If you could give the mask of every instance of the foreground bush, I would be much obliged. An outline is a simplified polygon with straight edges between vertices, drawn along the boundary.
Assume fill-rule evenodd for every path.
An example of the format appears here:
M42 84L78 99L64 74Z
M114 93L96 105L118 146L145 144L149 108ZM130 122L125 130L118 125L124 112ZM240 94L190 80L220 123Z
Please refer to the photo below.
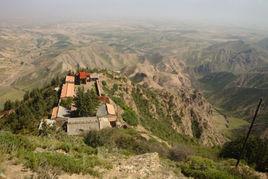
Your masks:
M187 158L193 154L193 152L189 147L182 145L179 145L175 146L169 150L169 154L168 156L170 160L177 161L183 161L187 159Z
M89 173L93 175L97 175L97 173L91 168L97 165L101 165L102 164L96 157L92 157L84 156L86 157L77 158L63 154L57 153L44 152L40 153L37 153L25 151L24 152L20 152L20 154L26 161L26 166L36 171L40 168L51 168L54 170L60 170L64 171L68 173L82 173L84 174Z
M90 147L85 144L81 139L75 137L63 136L65 135L57 136L50 136L50 138L44 137L29 136L25 136L13 134L9 132L0 132L0 151L12 157L18 158L20 163L24 163L28 167L37 172L43 172L44 168L49 171L54 173L58 173L62 171L69 173L77 173L90 174L98 177L98 173L91 168L97 165L105 167L109 167L109 164L104 161L97 158L96 153L96 149Z
M182 164L181 165L182 172L184 175L196 178L206 179L213 178L230 179L235 178L235 177L227 172L227 169L222 166L217 165L214 161L204 158L195 156L193 157L192 157L187 161Z
M15 135L9 132L0 132L0 148L2 152L9 153L15 152L21 149L30 150L34 150L35 147L27 138L20 135Z
M105 146L106 147L110 149L116 148L121 149L123 149L135 154L141 154L149 152L157 152L161 155L167 156L167 152L168 150L166 146L152 139L148 140L143 137L139 134L133 129L103 129L105 130L97 131L93 131L89 132L87 136L85 138L85 143L93 147Z

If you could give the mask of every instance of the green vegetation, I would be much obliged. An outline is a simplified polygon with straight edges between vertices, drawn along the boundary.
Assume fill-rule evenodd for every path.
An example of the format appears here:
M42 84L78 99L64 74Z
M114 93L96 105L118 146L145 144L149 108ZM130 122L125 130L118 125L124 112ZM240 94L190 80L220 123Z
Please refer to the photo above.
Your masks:
M73 98L70 97L66 99L62 99L60 105L68 109L72 109L71 108L73 102Z
M217 73L211 73L205 76L202 79L198 80L204 84L205 84L205 88L208 90L218 90L222 89L227 85L236 79L237 79L237 76L230 72L219 72Z
M56 133L46 127L44 131L37 133L37 129L40 119L48 116L51 112L52 107L57 103L58 95L54 88L60 82L56 80L52 82L50 86L40 89L36 89L26 93L22 101L13 102L8 100L4 106L5 110L11 111L11 114L0 122L1 129L6 129L11 131L16 134L8 132L0 132L0 151L12 158L16 158L19 162L39 173L44 168L57 174L61 172L89 174L96 176L101 175L93 169L95 166L109 168L110 164L98 158L97 154L99 149L108 149L108 153L119 152L125 155L133 155L142 154L150 152L158 152L162 159L168 160L183 171L184 175L197 178L244 178L249 176L253 176L251 169L246 170L242 169L242 174L232 168L233 162L221 160L219 157L219 147L210 148L199 145L197 141L179 134L172 126L173 122L180 123L183 114L177 113L172 109L172 97L170 95L169 106L162 102L162 96L156 91L140 86L135 87L132 92L132 96L137 107L138 114L126 104L123 98L121 84L115 84L109 89L107 83L103 82L104 88L113 101L124 110L122 117L129 125L136 126L140 124L149 131L145 137L133 128L123 129L106 129L99 131L91 131L85 138L75 137L69 137L62 133ZM96 114L96 110L99 103L95 90L87 91L80 87L73 102L78 108L75 114L77 116L91 116ZM267 171L267 158L263 151L267 151L267 141L256 140L250 144L244 157L245 161L252 165L255 165L258 170ZM226 144L221 152L220 157L227 157L236 158L232 151L238 151L240 146L233 141L234 143ZM192 110L192 129L195 137L199 138L202 132L198 125L196 114ZM67 99L62 101L61 105L70 108L73 101L71 99ZM167 141L171 148L168 147L163 141ZM39 134L38 137L31 134ZM257 158L261 156L264 158Z
M76 105L77 109L75 112L75 116L83 117L88 116L95 116L96 114L97 108L99 105L99 100L97 99L97 95L95 91L93 89L89 91L89 90L85 92L83 88L79 88L77 92L76 96L74 99L75 107Z
M14 101L17 100L21 100L23 98L24 92L25 91L20 90L16 88L16 89L12 87L0 87L0 109L1 111L4 107L4 103L8 100L7 99Z
M183 145L177 145L173 147L169 150L169 154L168 157L170 160L177 161L184 161L190 156L194 154L192 149L187 146Z
M53 168L55 170L60 170L64 171L68 173L78 173L86 174L88 173L93 175L97 175L98 173L91 168L95 166L96 165L101 165L102 163L98 160L97 160L95 156L85 156L77 157L69 156L64 154L58 153L44 152L40 153L28 152L20 151L20 155L22 155L23 159L26 160L26 166L36 171L41 167L45 167L44 165L50 165L46 167Z
M25 93L22 101L14 101L16 102L7 101L4 105L6 110L12 110L11 114L6 117L0 121L0 129L10 130L15 133L28 133L37 134L37 131L39 123L42 118L47 118L50 114L52 109L57 103L58 99L58 95L53 86L49 85L41 89L34 89L31 91Z
M193 132L193 136L196 138L200 138L202 133L202 130L199 126L199 124L197 120L197 117L193 110L191 112L192 119L192 123L191 127Z
M114 84L111 90L108 88L106 83L104 83L104 89L115 103L119 106L124 110L124 113L122 115L123 120L127 123L132 126L137 126L139 122L138 116L135 111L134 111L128 106L127 105L121 97L115 96L115 92L119 91L120 85L116 84ZM105 82L104 80L103 82Z
M266 172L268 172L268 140L253 136L254 137L250 137L246 145L245 151L243 156L241 157L249 164L255 166L256 170ZM225 144L220 154L221 157L232 158L238 158L240 150L242 149L242 145L244 140L244 137L239 136L232 141Z
M110 167L108 163L97 158L96 154L97 152L96 150L90 147L85 145L82 138L68 137L61 133L49 137L51 138L44 137L40 137L17 135L13 134L9 132L0 132L0 148L2 152L8 154L12 157L16 157L19 161L19 162L24 164L28 167L37 172L42 172L42 169L46 169L58 173L62 171L69 173L79 173L95 175L95 176L100 175L91 168L95 166L100 166L108 168ZM58 152L61 150L66 153Z
M162 100L157 98L160 96L156 94L156 93L149 89L143 90L142 87L138 87L134 90L133 91L132 96L135 102L138 109L138 111L141 117L140 120L142 125L147 129L157 136L164 140L167 140L170 144L187 143L196 143L194 140L183 136L177 132L172 128L172 122L170 116L168 116L168 114L164 112L165 108L159 101L161 101ZM154 105L156 109L154 113L151 110L153 105ZM143 96L145 95L146 97Z
M224 178L229 179L234 178L233 176L229 175L226 169L222 168L222 166L218 166L215 162L209 159L204 158L194 156L196 157L191 157L188 161L184 162L181 166L182 172L187 176L193 177L196 178L205 178L203 179L210 178Z
M114 96L111 97L114 102L124 110L128 109L130 107L127 106L122 98Z
M257 106L258 99L263 98L265 102L268 100L267 83L268 76L266 72L268 70L264 67L254 69L254 73L237 74L235 75L230 72L220 72L210 73L205 76L199 80L202 87L211 103L220 108L224 110L226 114L229 114L238 118L248 119L247 120L251 119L252 113L251 111L254 109L254 104ZM257 122L266 128L268 126L265 120L268 116L267 103L263 103L263 111L259 114L260 118ZM243 81L243 83L238 84L239 81Z
M138 125L138 118L136 114L133 110L129 109L126 109L122 115L123 120L129 124L129 125L136 126Z
M130 125L135 126L137 126L139 122L138 117L135 111L134 111L129 107L126 105L122 98L113 96L112 99L114 102L124 110L124 113L122 115L123 120Z
M183 174L187 176L197 178L206 179L210 178L211 179L218 178L222 179L243 178L255 178L255 177L252 173L252 171L250 171L245 175L244 176L234 169L233 170L230 166L234 164L227 161L215 162L214 161L209 159L196 156L194 156L189 158L186 162L181 162L179 166L181 167L182 171Z
M125 129L119 128L121 129L105 129L98 132L99 131L92 131L87 135L84 142L90 146L95 147L104 146L109 149L112 150L116 148L123 150L128 153L137 154L141 154L151 152L157 152L161 155L163 156L167 156L168 150L167 146L152 139L148 140L141 136L136 130L132 129Z

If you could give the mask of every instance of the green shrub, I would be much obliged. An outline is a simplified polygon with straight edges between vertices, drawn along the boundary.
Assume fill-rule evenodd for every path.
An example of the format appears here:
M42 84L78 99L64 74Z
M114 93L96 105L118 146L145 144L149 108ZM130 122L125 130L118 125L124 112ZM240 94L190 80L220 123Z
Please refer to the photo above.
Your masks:
M107 82L106 81L102 81L102 85L105 86L107 86Z
M69 153L72 147L71 144L67 143L63 143L57 148L60 149L66 152L67 153Z
M195 157L191 157L188 161L181 163L180 168L181 166L182 172L183 174L190 177L205 179L213 179L218 178L223 179L227 179L236 178L228 172L227 173L227 169L222 166L217 165L214 161L205 158L194 156Z
M93 155L97 153L96 150L84 144L82 138L71 137L67 136L60 136L61 140L57 140L53 135L49 138L45 137L27 136L18 135L7 132L0 132L0 151L7 154L11 154L12 157L17 157L21 163L25 163L27 167L29 167L38 173L44 169L48 169L50 171L64 171L70 173L89 173L93 175L97 175L97 173L91 169L93 167L97 165L101 165L108 168L108 164L98 159ZM39 152L35 151L36 147L45 149L46 152ZM63 154L56 151L59 149L64 150L67 154Z
M122 115L123 120L129 124L129 125L136 126L138 125L138 118L136 114L133 110L129 109L126 109Z
M72 109L71 108L73 102L73 98L69 97L66 99L62 99L60 105L68 109Z
M125 110L129 108L125 103L122 98L114 96L111 97L114 102L124 110Z
M90 132L85 138L85 143L90 146L95 147L104 146L109 149L117 148L122 150L126 150L134 154L141 154L149 152L157 152L161 155L165 155L166 157L167 151L167 147L164 145L154 140L148 140L141 136L138 132L133 129L103 129L105 130Z
M266 172L268 172L268 140L253 136L248 139L245 149L244 154L241 158L245 160L248 163L256 166L256 170ZM236 137L233 141L229 142L224 145L220 154L221 157L230 158L238 158L240 152L242 148L243 140L244 142L244 137L240 136Z
M26 161L26 166L36 171L37 170L41 167L41 168L46 167L44 168L58 169L62 170L68 173L82 173L84 174L89 173L93 175L97 175L98 173L92 169L91 168L97 165L101 165L102 163L95 157L89 157L77 158L70 156L58 153L54 153L48 152L37 153L26 151L21 151L20 154Z
M103 136L101 136L100 132L96 131L90 131L86 137L85 138L85 143L90 146L95 148L101 146L103 146L105 143Z
M182 145L177 145L175 146L169 150L169 157L168 155L169 159L170 159L174 161L183 161L187 159L187 158L193 154L193 153L192 149L186 146Z
M20 135L15 135L9 132L0 132L0 147L2 151L6 153L10 153L18 151L19 149L34 150L35 147L27 138Z

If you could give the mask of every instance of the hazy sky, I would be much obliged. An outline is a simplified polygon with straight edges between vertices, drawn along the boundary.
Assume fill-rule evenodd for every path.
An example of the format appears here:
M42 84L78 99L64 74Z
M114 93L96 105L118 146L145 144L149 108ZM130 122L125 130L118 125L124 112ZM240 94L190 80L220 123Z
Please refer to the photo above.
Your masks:
M71 20L82 19L87 20L99 18L104 19L112 18L117 19L127 18L132 19L159 19L166 18L182 20L189 20L206 22L229 23L241 25L250 24L248 25L268 26L268 0L0 0L0 20L11 19L40 20L66 20L73 19Z

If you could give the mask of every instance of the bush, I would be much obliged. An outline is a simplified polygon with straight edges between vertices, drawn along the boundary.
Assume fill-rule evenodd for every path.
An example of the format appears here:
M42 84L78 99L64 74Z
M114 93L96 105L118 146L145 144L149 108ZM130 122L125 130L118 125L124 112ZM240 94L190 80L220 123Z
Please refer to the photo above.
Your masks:
M256 170L266 172L268 172L268 140L253 136L248 139L245 149L244 154L241 158L244 159L247 163L255 165ZM239 153L242 148L244 138L240 136L233 140L234 141L229 142L224 145L220 154L221 157L229 158L233 158L237 159L239 155Z
M63 150L64 152L69 153L71 149L71 145L68 143L63 143L57 148Z
M88 134L85 138L85 143L93 147L97 147L104 146L110 149L118 148L119 149L126 150L134 154L141 154L149 152L157 152L161 155L166 157L167 150L167 146L164 145L154 140L147 140L139 134L133 129L125 129L119 128L121 129L104 129L100 131L93 131Z
M133 110L129 109L127 109L127 111L126 109L122 115L123 120L129 124L129 125L136 126L138 125L138 118L136 114Z
M105 86L107 86L107 82L106 81L102 81L102 85Z
M108 168L108 164L103 161L98 159L94 154L96 154L96 150L84 144L81 138L70 137L66 136L61 138L61 141L54 138L56 136L50 136L50 138L45 137L27 136L16 135L9 132L0 132L0 151L2 152L18 158L20 162L25 163L27 167L29 167L38 173L43 171L45 169L52 173L62 170L69 173L89 173L93 175L97 175L97 173L91 168L97 165L101 165ZM45 152L39 152L35 151L36 147L45 149ZM64 150L68 155L57 152L58 148Z
M16 152L21 149L30 150L34 150L35 146L26 138L20 135L15 135L9 132L0 132L0 145L1 151L6 152L4 153L9 153Z
M170 159L174 161L182 161L186 160L189 156L193 154L192 150L188 147L182 145L178 145L174 147L169 150L169 157L168 155L169 159Z
M21 154L26 161L26 166L36 171L41 167L49 168L54 169L59 169L64 171L68 173L82 173L84 174L89 173L93 175L98 175L96 174L98 173L91 168L102 163L94 157L85 157L78 159L73 157L58 153L53 153L47 152L37 153L31 152L21 151L20 156Z
M60 105L68 109L72 109L71 108L73 101L73 99L69 97L66 99L61 100L61 101Z
M119 97L112 96L112 100L124 110L125 110L129 108L125 103L126 102L122 101L124 100Z
M195 157L191 157L188 161L181 163L180 168L181 166L182 172L183 174L187 176L196 178L205 179L216 179L214 178L229 179L234 178L234 176L227 172L227 169L220 165L218 165L213 161L212 160L200 157L194 156Z
M95 148L101 146L103 146L105 142L103 138L98 131L90 131L85 138L85 143L90 146Z

